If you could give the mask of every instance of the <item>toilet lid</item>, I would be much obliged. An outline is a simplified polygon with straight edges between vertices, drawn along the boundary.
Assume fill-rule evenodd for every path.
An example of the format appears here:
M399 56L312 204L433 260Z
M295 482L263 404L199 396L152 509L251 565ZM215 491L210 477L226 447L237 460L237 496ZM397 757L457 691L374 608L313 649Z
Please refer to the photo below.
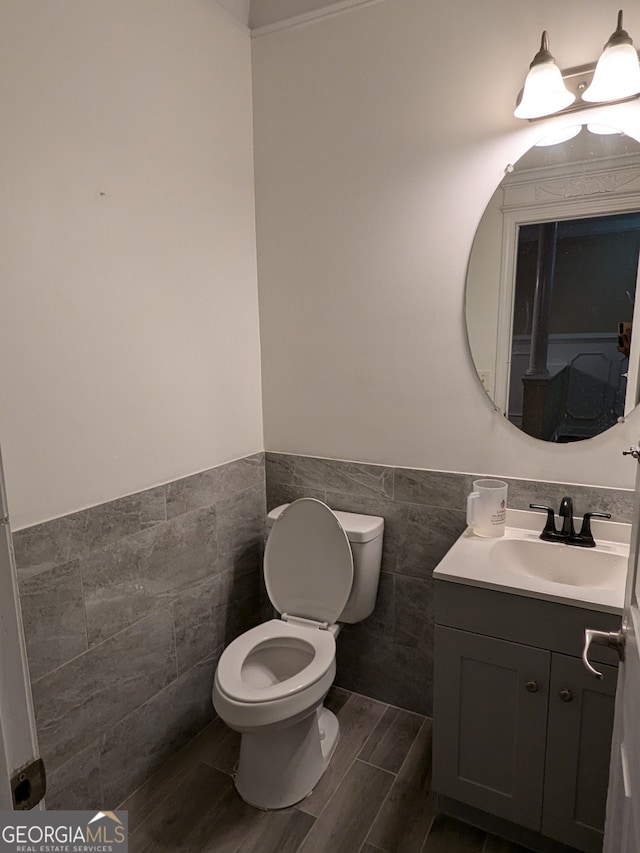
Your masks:
M264 578L269 598L278 612L331 624L335 623L348 601L353 581L353 558L347 535L335 515L325 503L312 498L303 498L291 503L274 523L267 541L264 559Z

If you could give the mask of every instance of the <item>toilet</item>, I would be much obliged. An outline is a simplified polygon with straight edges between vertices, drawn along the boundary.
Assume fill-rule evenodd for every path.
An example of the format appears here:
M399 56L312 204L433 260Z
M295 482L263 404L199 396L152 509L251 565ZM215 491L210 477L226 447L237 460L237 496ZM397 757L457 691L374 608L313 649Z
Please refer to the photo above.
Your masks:
M268 596L280 615L242 634L225 649L216 668L212 697L216 712L229 727L241 733L240 754L234 786L244 801L256 807L269 810L288 807L308 796L326 769L339 737L338 718L322 704L336 674L336 639L342 622L356 623L368 617L374 609L380 572L384 520L380 517L335 511L315 498L303 498L273 509L267 516L268 537L264 557L264 577Z

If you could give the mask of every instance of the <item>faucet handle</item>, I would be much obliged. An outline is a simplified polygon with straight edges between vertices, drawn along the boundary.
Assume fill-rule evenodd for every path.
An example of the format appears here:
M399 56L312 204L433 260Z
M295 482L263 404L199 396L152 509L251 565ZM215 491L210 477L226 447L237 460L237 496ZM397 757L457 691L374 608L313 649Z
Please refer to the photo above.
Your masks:
M592 518L611 519L611 513L590 512L586 512L583 517L581 528L579 533L576 538L581 541L574 543L586 547L595 547L596 544L591 531L590 522Z
M555 525L555 512L552 507L541 505L529 504L530 509L547 511L547 518L544 529L540 537L545 537L552 534L554 538L558 535Z

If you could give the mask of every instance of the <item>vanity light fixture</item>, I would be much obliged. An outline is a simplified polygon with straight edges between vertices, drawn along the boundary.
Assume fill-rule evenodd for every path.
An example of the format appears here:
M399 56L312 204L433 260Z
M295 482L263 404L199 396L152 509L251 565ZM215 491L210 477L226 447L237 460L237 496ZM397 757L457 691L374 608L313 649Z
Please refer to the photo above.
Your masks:
M638 97L640 93L640 64L632 40L621 24L623 13L621 9L618 14L617 28L605 45L598 62L560 71L549 51L547 33L543 31L540 49L532 61L523 89L519 95L514 115L519 118L533 120L587 108L595 104L614 103Z
M605 45L602 53L597 63L591 85L582 94L582 100L589 103L603 103L620 100L636 95L640 92L640 66L637 53L633 45L632 39L623 28L622 23L623 13L621 9L618 14L617 27Z
M514 115L519 118L532 119L539 118L556 113L571 105L575 100L575 95L568 91L564 82L561 72L549 50L547 32L543 30L540 49L531 63L522 93L515 110Z

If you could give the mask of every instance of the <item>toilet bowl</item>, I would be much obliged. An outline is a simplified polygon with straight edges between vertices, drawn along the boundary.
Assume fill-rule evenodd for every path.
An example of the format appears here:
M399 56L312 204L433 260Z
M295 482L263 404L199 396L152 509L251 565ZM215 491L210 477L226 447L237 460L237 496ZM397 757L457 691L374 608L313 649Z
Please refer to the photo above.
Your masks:
M248 803L264 810L288 807L308 796L325 770L338 740L339 728L336 716L322 705L336 674L336 637L339 631L338 618L344 615L351 621L359 621L373 610L379 575L383 524L382 518L335 512L317 499L303 498L270 513L273 524L265 549L264 576L269 597L282 618L270 620L240 635L224 650L216 670L212 697L216 712L233 729L241 732L240 757L234 780L238 794ZM351 540L341 522L350 530Z
M323 700L335 676L335 639L331 631L297 625L278 619L273 619L246 632L231 643L225 650L215 674L216 695L216 709L224 720L230 715L237 731L251 731L262 726L278 724L308 710Z

